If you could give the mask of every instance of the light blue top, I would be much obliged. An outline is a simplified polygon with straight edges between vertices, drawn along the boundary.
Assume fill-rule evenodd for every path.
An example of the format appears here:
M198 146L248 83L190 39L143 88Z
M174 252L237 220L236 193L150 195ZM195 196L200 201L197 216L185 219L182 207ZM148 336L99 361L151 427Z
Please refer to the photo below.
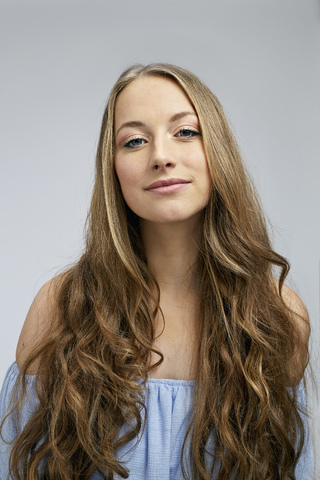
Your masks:
M144 433L136 448L130 451L136 442L136 439L118 451L118 458L125 462L130 472L129 479L134 480L183 480L180 464L180 455L187 426L192 410L192 400L194 385L193 381L162 379L147 379L147 390L145 402L148 414ZM14 362L7 372L0 395L0 419L2 419L8 407L13 386L19 372L16 362ZM308 435L304 448L303 453L296 468L296 480L309 480L313 472L313 464L312 445ZM34 386L34 376L30 375L27 378L27 397L22 411L20 428L21 430L36 408L38 401ZM8 462L10 447L0 440L0 480L9 480L8 473ZM18 432L10 416L5 423L3 434L6 439L14 439ZM305 398L303 385L301 382L298 387L298 397L301 404L305 406ZM101 475L97 473L92 476L90 480L102 480ZM303 417L307 432L309 432L307 419ZM115 475L115 480L119 480L120 476Z

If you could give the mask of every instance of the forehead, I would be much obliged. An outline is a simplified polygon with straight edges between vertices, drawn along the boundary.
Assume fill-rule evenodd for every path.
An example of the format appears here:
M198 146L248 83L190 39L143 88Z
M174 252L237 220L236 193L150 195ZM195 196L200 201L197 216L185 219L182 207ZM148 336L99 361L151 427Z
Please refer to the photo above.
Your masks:
M121 91L116 101L115 108L115 125L130 120L140 119L140 117L151 116L156 116L160 119L160 115L169 117L174 114L186 110L195 112L194 108L185 92L174 80L162 77L144 76L134 80Z

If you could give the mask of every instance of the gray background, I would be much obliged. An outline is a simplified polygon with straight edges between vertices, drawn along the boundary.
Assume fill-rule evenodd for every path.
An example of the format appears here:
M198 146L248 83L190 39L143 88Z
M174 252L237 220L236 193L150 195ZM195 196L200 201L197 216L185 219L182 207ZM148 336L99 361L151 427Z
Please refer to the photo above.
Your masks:
M0 4L1 86L0 92L1 226L1 291L0 383L14 358L17 339L28 309L37 290L62 267L75 259L82 247L82 229L91 194L94 158L102 112L110 89L121 71L132 63L162 61L181 65L196 73L221 100L245 158L254 177L268 217L273 227L272 237L275 249L290 260L292 267L288 284L295 289L308 307L312 326L311 351L316 380L319 389L319 285L320 263L319 193L320 49L320 2L316 0L165 0L133 1L65 0L61 1L2 0ZM314 391L310 397L317 448L320 444L320 415Z

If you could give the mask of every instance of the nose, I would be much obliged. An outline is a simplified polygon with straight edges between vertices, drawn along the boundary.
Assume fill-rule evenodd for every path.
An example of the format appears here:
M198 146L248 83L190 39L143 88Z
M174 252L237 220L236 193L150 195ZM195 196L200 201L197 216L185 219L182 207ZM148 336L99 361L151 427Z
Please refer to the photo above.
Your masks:
M164 138L158 138L154 140L153 147L151 157L151 169L155 170L167 168L174 168L177 162L171 147L170 149L170 139L162 137Z

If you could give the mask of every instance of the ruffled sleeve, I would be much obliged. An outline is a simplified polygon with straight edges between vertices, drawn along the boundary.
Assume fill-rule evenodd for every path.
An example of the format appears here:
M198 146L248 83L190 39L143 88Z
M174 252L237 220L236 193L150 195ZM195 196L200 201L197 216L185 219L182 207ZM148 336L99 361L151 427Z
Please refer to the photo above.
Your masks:
M302 412L307 411L307 407L305 391L302 380L296 388L296 392L298 403L300 404L302 411L300 415L304 425L305 431L305 440L301 456L300 457L295 470L296 478L298 480L311 480L314 476L315 470L313 449L312 442L310 427L310 419Z
M10 416L5 420L2 431L2 435L0 438L0 480L9 480L8 471L9 458L11 449L11 445L10 444L22 430L35 411L38 405L38 398L35 391L34 382L34 376L28 375L26 378L26 399L22 407L19 417L19 421L15 423L13 416ZM0 393L0 421L2 421L11 408L10 405L11 400L15 401L17 399L13 399L14 387L19 371L17 364L14 362L7 371Z
M180 454L189 419L193 409L193 381L149 379L147 383L148 387L148 392L146 396L146 404L148 412L145 431L135 447L135 440L122 447L117 453L118 459L124 462L130 473L130 479L137 480L142 478L155 480L159 479L178 480L183 479L180 464ZM8 465L11 446L6 443L14 440L36 410L39 401L35 391L34 376L28 375L26 379L27 395L17 422L10 415L5 421L2 434L5 439L0 439L0 480L10 480L8 473ZM309 420L307 416L301 413L302 420L304 424L306 435L303 450L295 471L297 480L311 480L314 473L314 460ZM19 370L15 361L8 370L0 394L0 421L4 418L9 407ZM303 410L306 409L306 399L303 381L295 388L297 399ZM91 480L102 480L102 476L97 472L92 475ZM212 446L214 450L214 441Z

